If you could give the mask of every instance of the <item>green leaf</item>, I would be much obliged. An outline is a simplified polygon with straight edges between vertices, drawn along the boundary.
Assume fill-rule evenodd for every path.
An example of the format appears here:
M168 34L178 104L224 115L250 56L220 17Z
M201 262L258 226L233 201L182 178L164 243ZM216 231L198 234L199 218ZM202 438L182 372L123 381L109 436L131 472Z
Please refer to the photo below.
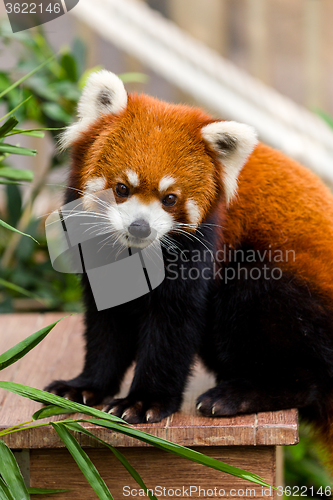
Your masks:
M35 412L32 417L34 421L40 419L49 418L57 415L61 415L65 413L73 413L73 410L69 409L71 410L66 411L65 409L58 406L52 405L48 405Z
M29 494L26 487L22 476L14 456L13 454L6 444L0 439L0 473L9 490L11 494L15 500L30 500Z
M0 475L0 496L1 500L15 500L11 494L6 484L2 479Z
M11 290L28 297L39 301L44 305L45 301L35 294L15 284L1 278L0 279L0 285Z
M7 222L11 225L15 227L17 224L20 218L22 210L22 199L21 192L17 185L8 185L6 188L6 196L7 200L6 204L7 214Z
M270 487L270 485L257 475L236 467L231 466L213 458L207 456L196 451L158 437L149 434L132 427L125 427L116 423L105 420L105 421L98 419L82 419L81 422L88 422L100 426L108 428L134 438L161 449L182 457L209 467L255 483L263 486Z
M5 115L4 116L0 118L0 121L4 120L6 118L12 114L18 109L30 100L32 96L29 96L28 98L21 102L15 107Z
M51 424L65 444L68 450L76 462L81 471L84 475L100 500L113 500L113 498L101 476L86 453L81 447L77 441L70 433L63 424L55 423Z
M12 231L20 234L24 236L26 236L30 238L38 244L38 241L34 239L31 235L24 233L11 226L2 220L0 218L0 225Z
M35 131L31 130L22 130L16 129L12 132L6 135L6 137L7 137L19 134L38 138L44 138L45 134L42 132Z
M101 439L97 437L77 422L72 422L66 423L65 421L64 425L73 431L79 432L83 433L92 438L100 442L104 445L109 448L116 457L122 464L137 483L147 494L148 491L148 496L153 500L157 500L156 496L150 491L148 489L141 477L139 473L134 469L123 454L118 450Z
M0 94L0 98L1 98L30 77L31 76L54 59L55 59L56 55L53 55L37 67L35 68L26 75L24 76L13 84L8 87L3 91Z
M0 177L3 177L11 180L22 181L32 181L33 179L33 174L34 173L29 170L18 169L14 169L9 167L4 167L0 168Z
M15 382L0 381L0 387L19 395L47 405L52 405L65 408L66 412L71 409L73 413L81 413L108 420L128 425L121 418L111 415L94 408L68 400L59 396L34 388L20 384L14 383Z
M77 82L77 72L76 61L70 54L66 53L62 56L60 63L62 67L65 71L68 79L73 82Z
M18 124L18 120L14 117L10 117L0 128L0 137L4 137L5 136Z
M28 493L31 495L37 495L39 494L48 495L66 492L69 491L73 491L70 489L56 489L38 488L28 487Z
M63 109L59 104L52 102L47 102L42 105L42 109L45 114L50 118L55 121L69 123L71 119L71 116L67 113Z
M5 185L21 185L22 183L23 182L9 180L1 179L0 180L0 184Z
M67 127L58 127L54 128L45 128L27 129L25 130L15 129L10 133L6 136L10 136L18 134L36 137L43 138L45 134L43 133L46 131L60 131L65 129Z
M2 143L1 145L0 143L0 152L4 152L6 153L22 155L29 156L34 156L38 153L36 152L38 151L30 149L12 145Z
M138 72L129 72L118 75L121 80L125 83L133 83L131 82L138 83L146 83L149 79L148 75Z
M15 362L20 359L43 340L47 335L62 318L57 321L47 326L36 332L31 335L8 350L4 353L0 355L0 370L2 370Z

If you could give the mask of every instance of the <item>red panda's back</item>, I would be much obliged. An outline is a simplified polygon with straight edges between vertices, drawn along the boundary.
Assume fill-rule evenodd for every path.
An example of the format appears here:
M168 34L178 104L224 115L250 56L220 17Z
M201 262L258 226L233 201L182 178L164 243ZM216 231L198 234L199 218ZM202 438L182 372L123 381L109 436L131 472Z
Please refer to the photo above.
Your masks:
M282 270L291 271L299 277L306 280L333 299L333 195L320 179L306 168L275 150L263 144L259 144L245 165L239 178L238 194L229 209L224 234L226 244L235 247L244 243L258 250L271 249L271 257L277 249L282 257L278 265Z

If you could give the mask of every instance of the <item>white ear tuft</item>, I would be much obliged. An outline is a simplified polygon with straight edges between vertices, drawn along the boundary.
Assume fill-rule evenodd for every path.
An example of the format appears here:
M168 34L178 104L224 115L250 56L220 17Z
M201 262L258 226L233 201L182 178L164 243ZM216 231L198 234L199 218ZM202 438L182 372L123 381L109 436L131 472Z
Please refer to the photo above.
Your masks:
M106 70L101 70L91 74L88 78L80 99L78 105L78 113L79 121L68 127L64 133L60 136L60 149L62 150L68 147L98 118L106 114L117 114L127 107L127 93L121 80L113 73Z
M254 129L250 126L231 121L214 122L202 128L202 136L217 154L222 165L222 177L227 204L228 206L236 194L237 190L237 182L239 174L245 162L257 143L257 135Z

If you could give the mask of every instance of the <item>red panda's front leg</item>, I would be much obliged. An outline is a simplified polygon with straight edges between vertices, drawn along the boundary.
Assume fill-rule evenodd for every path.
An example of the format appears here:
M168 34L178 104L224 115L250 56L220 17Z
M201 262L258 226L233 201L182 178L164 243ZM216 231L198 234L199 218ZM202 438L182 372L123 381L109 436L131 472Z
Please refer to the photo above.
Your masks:
M129 423L135 424L145 422L157 422L179 410L182 402L184 389L196 349L194 339L189 337L188 332L175 328L171 336L169 331L170 325L164 325L164 328L160 328L146 332L144 344L139 347L137 364L133 381L129 393L126 398L113 400L106 410L115 415L121 417ZM189 340L184 343L184 337ZM183 336L182 341L179 339Z
M179 410L182 402L185 385L190 372L192 362L200 341L203 316L203 308L189 291L186 301L175 302L172 292L169 299L174 303L167 305L167 298L159 295L160 289L151 293L152 299L149 304L148 311L144 316L140 331L136 361L135 373L129 393L126 398L113 400L106 410L115 415L121 417L129 423L157 422ZM169 289L170 285L165 284Z
M84 367L81 374L70 380L57 380L48 385L45 390L74 401L92 406L102 403L104 398L114 396L119 390L124 375L127 369L133 361L135 356L137 340L137 329L126 306L120 306L103 311L97 311L89 286L83 277L83 284L85 284L85 304L86 308L85 323L86 328L85 332L86 348Z

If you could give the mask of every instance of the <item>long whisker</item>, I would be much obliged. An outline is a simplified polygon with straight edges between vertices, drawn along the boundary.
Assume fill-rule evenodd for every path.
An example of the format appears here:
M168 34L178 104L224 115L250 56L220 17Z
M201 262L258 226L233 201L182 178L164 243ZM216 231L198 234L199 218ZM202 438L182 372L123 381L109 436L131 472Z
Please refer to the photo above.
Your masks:
M176 229L175 232L179 232L179 233L183 234L189 239L193 239L197 241L203 245L208 251L210 253L213 260L214 262L215 260L215 258L213 253L211 249L210 249L197 237L193 234L187 232L180 229Z

